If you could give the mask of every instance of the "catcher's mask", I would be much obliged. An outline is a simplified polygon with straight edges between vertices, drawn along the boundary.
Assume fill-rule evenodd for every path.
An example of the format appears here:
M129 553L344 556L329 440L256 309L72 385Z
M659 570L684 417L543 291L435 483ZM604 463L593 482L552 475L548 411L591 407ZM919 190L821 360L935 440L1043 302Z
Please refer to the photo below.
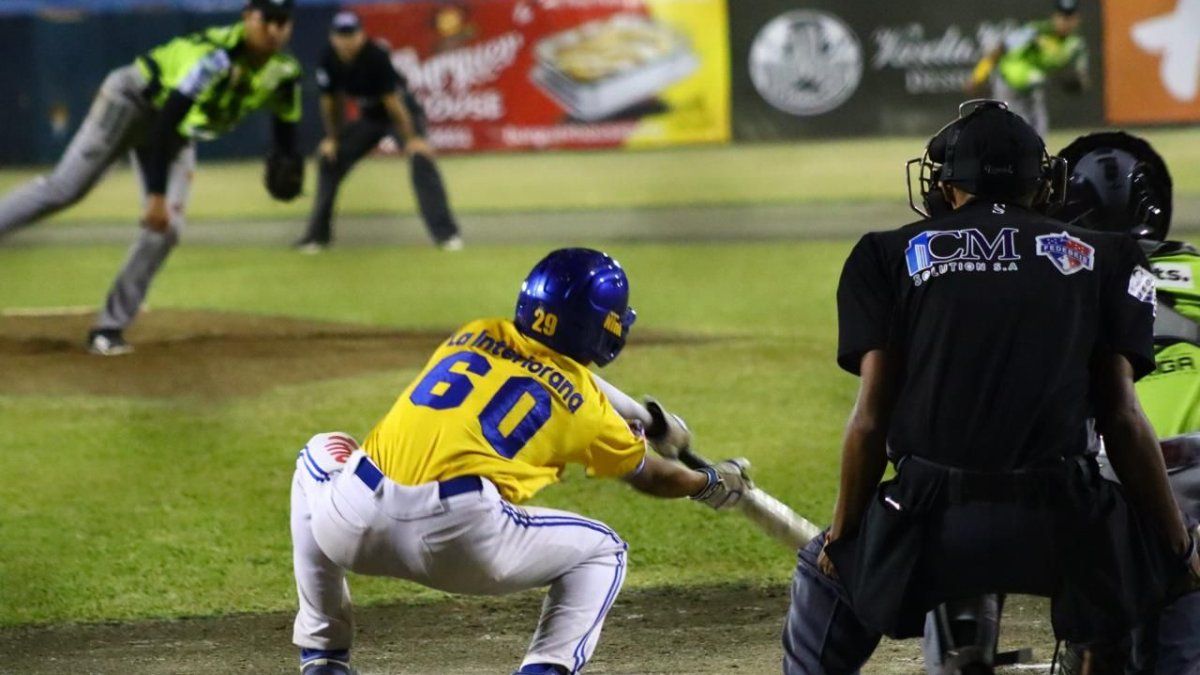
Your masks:
M1070 169L1065 200L1058 209L1047 213L1055 218L1090 229L1114 232L1127 232L1139 238L1163 241L1168 235L1172 213L1173 185L1169 170L1160 155L1142 138L1118 131L1094 133L1077 138L1059 153Z
M1043 210L1062 201L1066 182L1066 164L1061 158L1048 156L1043 140L1022 118L1009 110L1003 100L975 99L960 104L958 118L942 128L929 142L922 157L909 160L905 165L910 208L924 218L932 218L952 210L943 193L942 185L952 185L980 198L996 200L1016 200L1032 194L1034 207ZM922 206L916 204L913 195L912 167L918 166L918 182Z

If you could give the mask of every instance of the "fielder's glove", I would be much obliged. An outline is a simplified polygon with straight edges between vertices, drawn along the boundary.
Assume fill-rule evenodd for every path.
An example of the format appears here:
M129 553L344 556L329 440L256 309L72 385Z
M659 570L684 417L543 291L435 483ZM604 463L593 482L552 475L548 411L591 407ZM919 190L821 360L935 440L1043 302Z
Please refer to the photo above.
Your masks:
M300 195L303 186L305 166L303 157L297 153L272 150L266 157L264 180L265 187L273 198L282 201L291 201Z
M701 470L708 475L708 485L698 493L690 497L693 500L702 502L716 510L732 507L740 501L744 493L753 488L753 484L745 471L750 465L749 460L742 458L724 460Z
M691 433L686 424L679 416L669 412L653 397L645 396L644 404L652 419L651 423L645 430L646 438L653 449L660 455L669 459L677 459L680 451L689 448L691 439Z

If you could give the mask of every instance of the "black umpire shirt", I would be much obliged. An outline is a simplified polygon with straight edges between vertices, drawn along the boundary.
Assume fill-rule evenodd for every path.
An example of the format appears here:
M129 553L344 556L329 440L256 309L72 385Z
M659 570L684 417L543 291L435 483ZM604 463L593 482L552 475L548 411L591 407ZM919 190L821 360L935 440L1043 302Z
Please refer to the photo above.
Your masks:
M886 349L901 376L888 436L889 455L895 460L907 454L966 470L1005 471L1042 465L1049 460L1087 452L1091 412L1089 366L1094 358L1109 352L1125 355L1139 377L1153 371L1154 278L1139 247L1131 237L1074 228L1015 205L976 201L944 216L885 232L865 234L845 262L838 290L839 330L838 362L843 369L858 375L862 355L874 349Z
M316 80L320 91L324 94L343 93L357 99L362 117L378 120L385 120L389 118L380 100L384 96L407 86L406 80L394 69L387 51L372 40L368 40L355 59L348 64L342 62L330 46L326 45L316 72Z

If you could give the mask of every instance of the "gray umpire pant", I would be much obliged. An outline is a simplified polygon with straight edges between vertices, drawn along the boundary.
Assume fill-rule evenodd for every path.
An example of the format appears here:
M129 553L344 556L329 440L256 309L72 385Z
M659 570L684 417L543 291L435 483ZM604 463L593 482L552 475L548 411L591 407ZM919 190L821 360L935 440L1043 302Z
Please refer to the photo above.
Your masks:
M156 111L143 96L147 83L138 67L130 65L112 71L105 80L89 112L60 160L51 173L38 177L14 189L0 200L0 237L75 204L95 186L109 166L123 154L128 153L142 185L143 204L146 198L142 168L142 144L156 117ZM169 168L166 196L170 213L170 226L166 232L160 233L142 229L112 287L95 323L96 329L124 329L136 316L152 280L176 243L185 223L185 214L195 163L194 147L190 142L178 151Z
M1044 140L1049 130L1048 113L1046 103L1044 86L1035 86L1026 91L1020 91L1010 86L998 72L993 74L991 81L993 98L1004 101L1008 104L1009 109L1023 118Z

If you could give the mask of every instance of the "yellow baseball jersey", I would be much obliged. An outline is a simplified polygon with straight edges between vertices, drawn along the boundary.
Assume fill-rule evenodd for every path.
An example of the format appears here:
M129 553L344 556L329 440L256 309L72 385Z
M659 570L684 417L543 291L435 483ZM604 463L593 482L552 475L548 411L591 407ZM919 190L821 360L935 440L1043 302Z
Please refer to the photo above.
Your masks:
M413 485L471 474L493 481L504 498L514 502L526 501L542 488L557 481L566 463L583 464L589 476L618 476L629 474L639 467L646 454L645 440L620 417L585 366L520 333L512 321L503 319L481 319L466 324L437 349L426 366L367 437L362 447L387 477L400 484Z

